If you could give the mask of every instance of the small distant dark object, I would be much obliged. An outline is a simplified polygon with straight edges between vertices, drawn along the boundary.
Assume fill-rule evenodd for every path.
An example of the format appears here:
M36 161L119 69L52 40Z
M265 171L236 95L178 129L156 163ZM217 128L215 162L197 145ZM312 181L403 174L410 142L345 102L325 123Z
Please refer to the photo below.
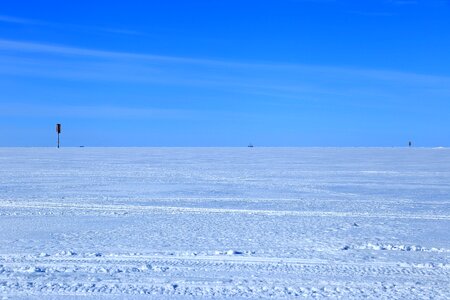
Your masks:
M408 144L409 146L410 148L412 146L412 142L410 140Z
M248 146L248 147L253 148L254 147L253 144L250 143Z
M57 140L57 148L60 148L60 138L61 128L61 124L57 123L59 124L56 124Z
M86 146L80 145L82 146L78 146L82 148Z

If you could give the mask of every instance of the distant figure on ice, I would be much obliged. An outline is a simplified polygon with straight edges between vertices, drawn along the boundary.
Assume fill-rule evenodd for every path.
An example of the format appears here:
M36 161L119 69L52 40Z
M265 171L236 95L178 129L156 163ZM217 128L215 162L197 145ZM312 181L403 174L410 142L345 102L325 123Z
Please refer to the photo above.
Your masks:
M413 146L412 145L412 142L410 140L409 142L409 147Z
M252 143L249 143L248 147L250 147L250 148L254 147Z

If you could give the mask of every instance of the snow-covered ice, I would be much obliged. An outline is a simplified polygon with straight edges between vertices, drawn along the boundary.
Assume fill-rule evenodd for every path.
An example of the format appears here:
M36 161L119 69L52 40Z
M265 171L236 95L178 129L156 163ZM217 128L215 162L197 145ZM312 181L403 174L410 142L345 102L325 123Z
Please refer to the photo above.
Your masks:
M450 293L450 149L340 148L60 148L1 148L0 153L0 298L66 299L83 295L85 299L115 299L149 297L156 298L291 298L295 296L345 298L413 299L418 298L449 299Z

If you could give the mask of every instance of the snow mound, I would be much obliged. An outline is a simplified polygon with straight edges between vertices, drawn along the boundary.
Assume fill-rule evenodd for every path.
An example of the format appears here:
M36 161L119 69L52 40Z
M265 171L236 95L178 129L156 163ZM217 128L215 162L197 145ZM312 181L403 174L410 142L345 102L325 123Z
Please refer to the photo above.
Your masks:
M341 250L366 250L389 251L397 251L428 252L450 252L450 249L438 248L433 247L429 248L423 247L419 245L407 245L379 244L367 243L366 245L358 246L348 245L342 246Z

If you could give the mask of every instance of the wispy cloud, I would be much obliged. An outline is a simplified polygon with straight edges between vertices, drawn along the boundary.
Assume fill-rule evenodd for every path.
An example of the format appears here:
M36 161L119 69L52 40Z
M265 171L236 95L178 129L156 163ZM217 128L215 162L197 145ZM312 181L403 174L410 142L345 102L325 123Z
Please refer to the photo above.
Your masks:
M35 20L20 18L9 16L4 15L0 15L0 22L8 23L23 24L31 25L34 24L38 24L40 25L44 23Z
M29 25L45 27L49 27L53 29L65 29L76 30L89 31L118 34L125 35L132 35L141 36L146 35L139 31L121 28L98 26L93 25L91 26L70 24L66 23L62 23L50 22L33 19L14 17L16 16L0 15L0 22L24 25Z
M438 100L450 96L450 77L398 71L361 68L258 62L254 63L216 59L211 59L157 55L141 53L120 52L11 40L0 40L0 76L21 76L59 80L77 80L91 83L101 81L112 82L126 86L130 83L161 88L174 86L184 89L187 94L197 95L212 90L212 99L217 99L222 95L227 95L232 99L245 99L252 95L264 101L272 101L280 103L281 99L288 101L327 101L326 99L339 99L343 103L363 102L370 99L372 103L408 98L412 101L421 101L427 94Z
M0 49L28 52L43 53L49 53L57 55L68 55L92 57L108 59L134 59L154 61L168 61L184 63L207 64L224 65L222 64L231 65L236 65L236 63L216 60L201 59L181 57L160 55L144 54L125 52L98 50L83 48L38 43L17 41L0 39ZM239 66L243 66L243 64L239 64Z
M286 72L301 71L312 73L313 72L325 74L341 74L372 77L379 79L385 79L389 81L398 80L403 81L448 82L449 77L388 70L367 69L351 67L320 66L316 65L289 64L280 62L275 63L259 62L246 62L218 59L211 59L150 54L112 51L84 48L32 42L0 39L0 50L11 51L14 53L33 53L52 54L56 56L90 57L100 59L117 61L124 60L132 60L146 62L201 65L237 69L242 68L261 69Z

